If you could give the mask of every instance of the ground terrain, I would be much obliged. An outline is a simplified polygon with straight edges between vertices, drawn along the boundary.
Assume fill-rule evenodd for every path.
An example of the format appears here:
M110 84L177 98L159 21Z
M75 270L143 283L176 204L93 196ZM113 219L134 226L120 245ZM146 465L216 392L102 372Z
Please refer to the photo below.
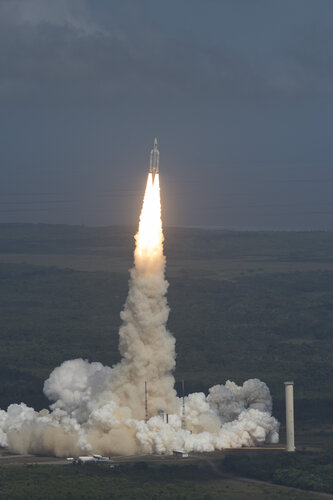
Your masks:
M187 391L207 390L210 386L230 379L240 383L249 378L257 377L268 383L273 396L275 416L282 422L281 439L284 440L284 425L283 382L292 378L295 383L296 445L310 453L325 453L325 448L333 443L333 351L332 346L333 312L333 232L247 232L167 228L165 247L167 258L167 277L170 284L168 298L171 309L169 327L176 337L177 365L175 376L177 381L185 378ZM53 368L66 359L81 357L111 366L119 360L118 345L119 313L123 306L128 290L128 270L132 265L135 228L125 227L97 228L22 224L1 224L0 229L0 408L6 408L10 403L23 401L39 409L49 404L42 394L43 382ZM6 470L0 484L7 484L11 473ZM233 490L231 498L243 498L239 492ZM210 498L219 498L213 491ZM73 495L60 498L77 498ZM285 498L308 498L295 496Z

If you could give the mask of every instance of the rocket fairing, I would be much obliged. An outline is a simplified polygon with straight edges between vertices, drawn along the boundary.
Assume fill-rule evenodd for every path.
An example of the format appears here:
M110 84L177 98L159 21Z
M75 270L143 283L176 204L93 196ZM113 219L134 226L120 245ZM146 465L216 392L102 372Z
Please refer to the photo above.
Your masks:
M159 156L158 143L156 138L155 137L153 149L151 150L150 157L150 164L149 173L152 173L154 179L155 174L159 173Z

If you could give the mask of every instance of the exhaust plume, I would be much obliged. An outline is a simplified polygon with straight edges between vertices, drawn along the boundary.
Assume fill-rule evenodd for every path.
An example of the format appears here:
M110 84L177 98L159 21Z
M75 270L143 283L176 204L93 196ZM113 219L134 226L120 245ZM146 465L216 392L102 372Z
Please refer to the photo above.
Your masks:
M124 310L121 314L123 324L120 329L120 352L123 360L115 367L111 383L111 389L124 405L130 408L135 418L143 417L143 404L145 381L147 381L149 406L151 412L155 415L159 408L173 413L177 408L177 402L172 371L175 366L175 338L165 329L169 311L166 299L168 284L164 278L165 264L165 258L163 254L163 239L160 198L159 174L155 175L153 183L153 175L149 173L140 220L138 232L135 237L136 245L134 256L135 265L131 272L129 291Z
M44 386L44 392L51 402L50 409L38 412L22 403L10 405L6 411L0 410L0 445L18 453L34 453L66 457L92 453L104 454L172 453L173 449L184 449L200 452L233 447L260 445L266 442L277 443L279 424L271 415L272 401L268 387L257 379L248 380L241 387L228 380L225 385L216 385L209 390L209 394L195 393L178 399L174 388L175 340L166 327L169 311L166 298L168 286L164 276L165 264L160 198L159 173L149 173L139 225L135 240L134 267L130 272L129 292L121 317L119 349L122 357L120 363L111 368L96 362L90 363L86 360L78 359L66 361L52 371ZM148 409L148 420L145 414L145 386L147 387ZM164 412L168 414L167 421L160 414Z

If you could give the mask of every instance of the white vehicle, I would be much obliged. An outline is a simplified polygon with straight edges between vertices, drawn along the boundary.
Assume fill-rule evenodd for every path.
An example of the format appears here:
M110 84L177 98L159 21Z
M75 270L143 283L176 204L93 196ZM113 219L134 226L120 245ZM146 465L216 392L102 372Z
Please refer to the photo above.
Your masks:
M110 461L110 457L98 455L94 454L96 455L93 455L93 458L96 460L94 461L101 462L106 462Z
M67 459L70 461L75 464L80 464L80 465L88 463L93 463L106 462L110 461L110 458L108 457L103 456L99 455L93 455L89 456L80 456L74 459Z
M173 450L173 455L178 457L185 458L189 457L189 455L187 451L188 450Z

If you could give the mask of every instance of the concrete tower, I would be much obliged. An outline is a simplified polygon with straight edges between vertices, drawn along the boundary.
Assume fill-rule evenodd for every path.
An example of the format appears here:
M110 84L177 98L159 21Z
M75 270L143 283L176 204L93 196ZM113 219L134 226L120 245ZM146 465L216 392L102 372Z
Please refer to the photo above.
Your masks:
M294 381L288 381L284 383L285 385L285 393L286 415L286 452L295 452L294 424L294 404L293 389Z

